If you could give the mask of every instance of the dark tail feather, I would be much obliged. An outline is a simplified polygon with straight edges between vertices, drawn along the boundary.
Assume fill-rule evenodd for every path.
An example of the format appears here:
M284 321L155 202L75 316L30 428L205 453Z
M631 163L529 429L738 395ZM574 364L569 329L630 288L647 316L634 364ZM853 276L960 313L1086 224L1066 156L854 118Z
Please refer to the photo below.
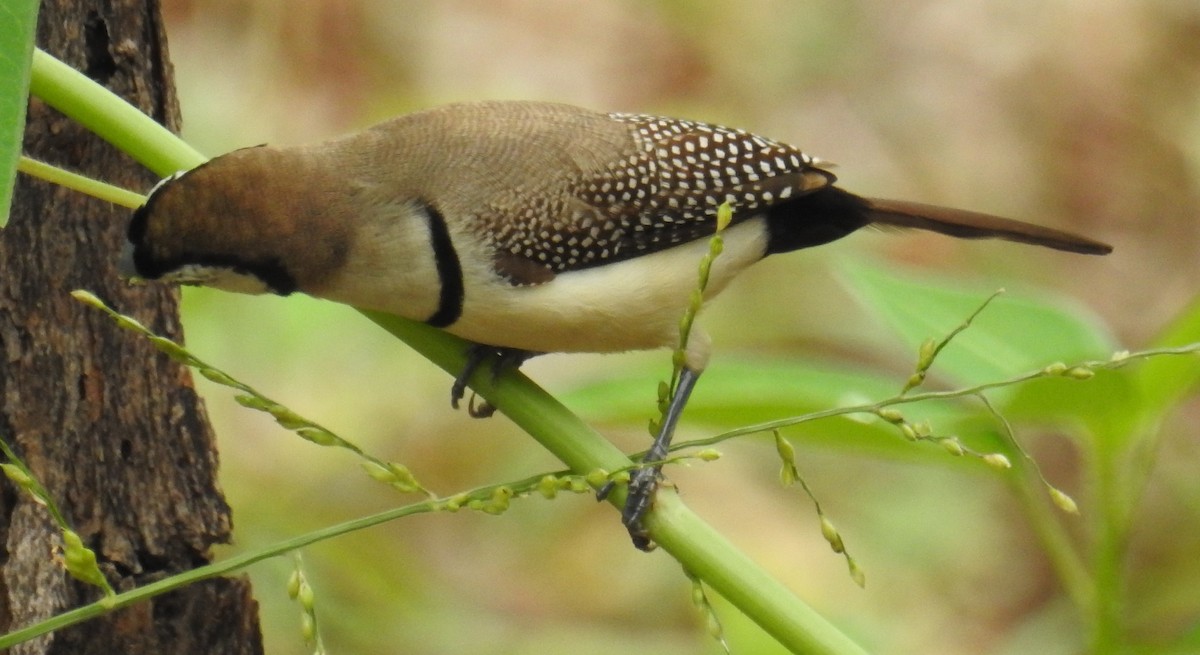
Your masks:
M868 199L868 215L871 223L879 225L922 229L961 238L998 238L1016 242L1032 244L1075 253L1101 255L1111 253L1112 247L1106 244L1066 232L991 215L912 202L875 199Z

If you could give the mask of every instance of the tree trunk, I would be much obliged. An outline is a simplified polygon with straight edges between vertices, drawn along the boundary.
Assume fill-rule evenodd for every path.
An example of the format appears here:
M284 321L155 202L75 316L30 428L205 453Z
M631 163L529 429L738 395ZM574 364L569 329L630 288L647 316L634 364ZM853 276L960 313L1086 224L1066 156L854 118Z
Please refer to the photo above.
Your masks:
M16 188L10 223L0 236L0 435L14 446L84 540L95 551L110 582L120 592L208 562L211 545L228 541L231 528L229 510L216 484L217 458L210 425L189 373L98 312L73 300L67 292L84 287L164 335L180 338L176 293L159 284L133 288L114 273L129 211L21 175ZM22 644L12 652L25 654L262 653L256 605L245 577L204 581L153 600ZM46 0L39 18L37 44L174 129L179 121L159 9L155 0ZM0 632L21 627L98 598L101 593L70 578L53 556L61 537L45 511L6 482L0 486ZM24 151L31 156L133 189L147 189L155 178L118 151L35 99L30 102Z

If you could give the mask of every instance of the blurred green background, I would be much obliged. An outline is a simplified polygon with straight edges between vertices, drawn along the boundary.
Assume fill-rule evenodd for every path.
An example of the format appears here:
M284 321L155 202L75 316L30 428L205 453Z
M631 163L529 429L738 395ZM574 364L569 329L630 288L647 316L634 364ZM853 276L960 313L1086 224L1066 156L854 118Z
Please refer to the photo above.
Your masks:
M1128 349L1144 345L1195 297L1199 277L1200 3L1167 0L837 1L531 0L163 0L187 139L211 156L246 145L307 143L361 128L393 115L451 101L492 98L552 99L601 109L661 113L741 126L836 163L842 186L860 193L972 208L1090 234L1117 247L1107 258L1086 258L992 242L967 243L925 234L858 234L822 249L769 259L742 277L706 310L703 323L715 340L714 360L680 433L685 438L788 415L800 408L774 407L720 411L722 376L784 386L816 369L887 377L898 390L916 355L847 285L856 263L943 277L982 299L996 288L1074 308ZM779 488L772 444L757 436L723 448L722 461L669 471L690 505L835 623L877 653L1076 653L1087 643L1086 621L1069 601L1002 475L928 447L904 446L905 457L838 448L837 433L858 429L847 420L822 428L834 438L806 439L808 428L790 430L801 467L868 577L861 591L824 543L808 503L797 490ZM666 555L634 552L612 509L583 497L522 501L501 518L472 514L418 517L318 546L304 553L327 646L336 653L717 653L691 604L687 582ZM303 298L253 298L188 289L184 309L189 344L197 354L381 456L410 465L424 483L443 493L558 468L555 462L502 417L480 422L448 408L449 378L348 308ZM363 476L352 458L304 443L200 380L221 444L223 485L235 512L236 548L245 549L407 501ZM1163 426L1154 471L1137 505L1126 559L1125 627L1150 653L1200 631L1200 479L1196 474L1200 405L1193 398ZM535 359L524 370L629 450L644 446L657 381L670 371L666 352L615 356L561 355ZM1061 431L1017 422L1018 433L1052 480L1094 513L1082 450ZM269 653L302 653L297 608L284 594L289 561L277 560L253 568ZM723 611L729 640L738 653L769 653L778 647L733 612ZM618 378L621 407L596 400ZM855 402L868 392L849 383L833 396Z

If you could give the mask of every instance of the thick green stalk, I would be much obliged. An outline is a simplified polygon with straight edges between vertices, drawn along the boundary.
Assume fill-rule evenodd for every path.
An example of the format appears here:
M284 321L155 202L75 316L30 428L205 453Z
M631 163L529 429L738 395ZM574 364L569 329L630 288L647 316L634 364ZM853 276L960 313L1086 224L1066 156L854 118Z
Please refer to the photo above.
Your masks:
M655 543L795 653L863 653L862 649L736 548L728 540L685 506L674 490L666 486L658 491L653 511L646 517L646 526ZM472 380L472 388L578 474L586 474L598 468L611 471L631 465L629 458L555 399L523 375L512 370L502 375L498 384L493 384L491 370L480 370ZM467 343L426 325L377 312L362 311L369 318L453 375L463 368ZM616 489L608 501L620 508L624 501L624 489Z
M161 176L192 168L204 162L205 157L162 126L133 106L41 49L36 49L33 57L30 93L86 127Z

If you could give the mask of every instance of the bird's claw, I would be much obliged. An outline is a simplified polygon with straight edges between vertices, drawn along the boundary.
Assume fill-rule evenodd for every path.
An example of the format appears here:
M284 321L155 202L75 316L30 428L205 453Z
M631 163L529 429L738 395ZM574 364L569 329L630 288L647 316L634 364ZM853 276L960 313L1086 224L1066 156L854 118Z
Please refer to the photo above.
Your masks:
M467 350L467 360L462 370L456 378L451 389L451 407L458 410L462 400L466 395L469 380L480 366L488 359L494 357L492 382L497 381L501 373L508 368L519 368L522 363L537 353L516 349L473 344ZM468 414L474 418L486 418L493 415L497 409L485 401L475 402L476 395L473 393L467 407Z
M473 418L488 418L495 414L496 408L487 402L480 400L476 405L476 395L473 393L471 399L468 403L467 411L469 416Z
M643 520L647 511L651 508L660 481L660 469L654 466L635 469L631 474L628 487L625 505L622 511L622 522L625 526L635 547L643 551L650 551L655 548L643 524Z
M646 552L653 550L654 546L643 525L644 516L653 504L653 497L658 486L661 475L658 466L639 468L631 473L628 485L625 505L622 510L622 522L627 529L635 547ZM597 502L606 500L615 487L615 482L609 481L600 487L596 493Z

